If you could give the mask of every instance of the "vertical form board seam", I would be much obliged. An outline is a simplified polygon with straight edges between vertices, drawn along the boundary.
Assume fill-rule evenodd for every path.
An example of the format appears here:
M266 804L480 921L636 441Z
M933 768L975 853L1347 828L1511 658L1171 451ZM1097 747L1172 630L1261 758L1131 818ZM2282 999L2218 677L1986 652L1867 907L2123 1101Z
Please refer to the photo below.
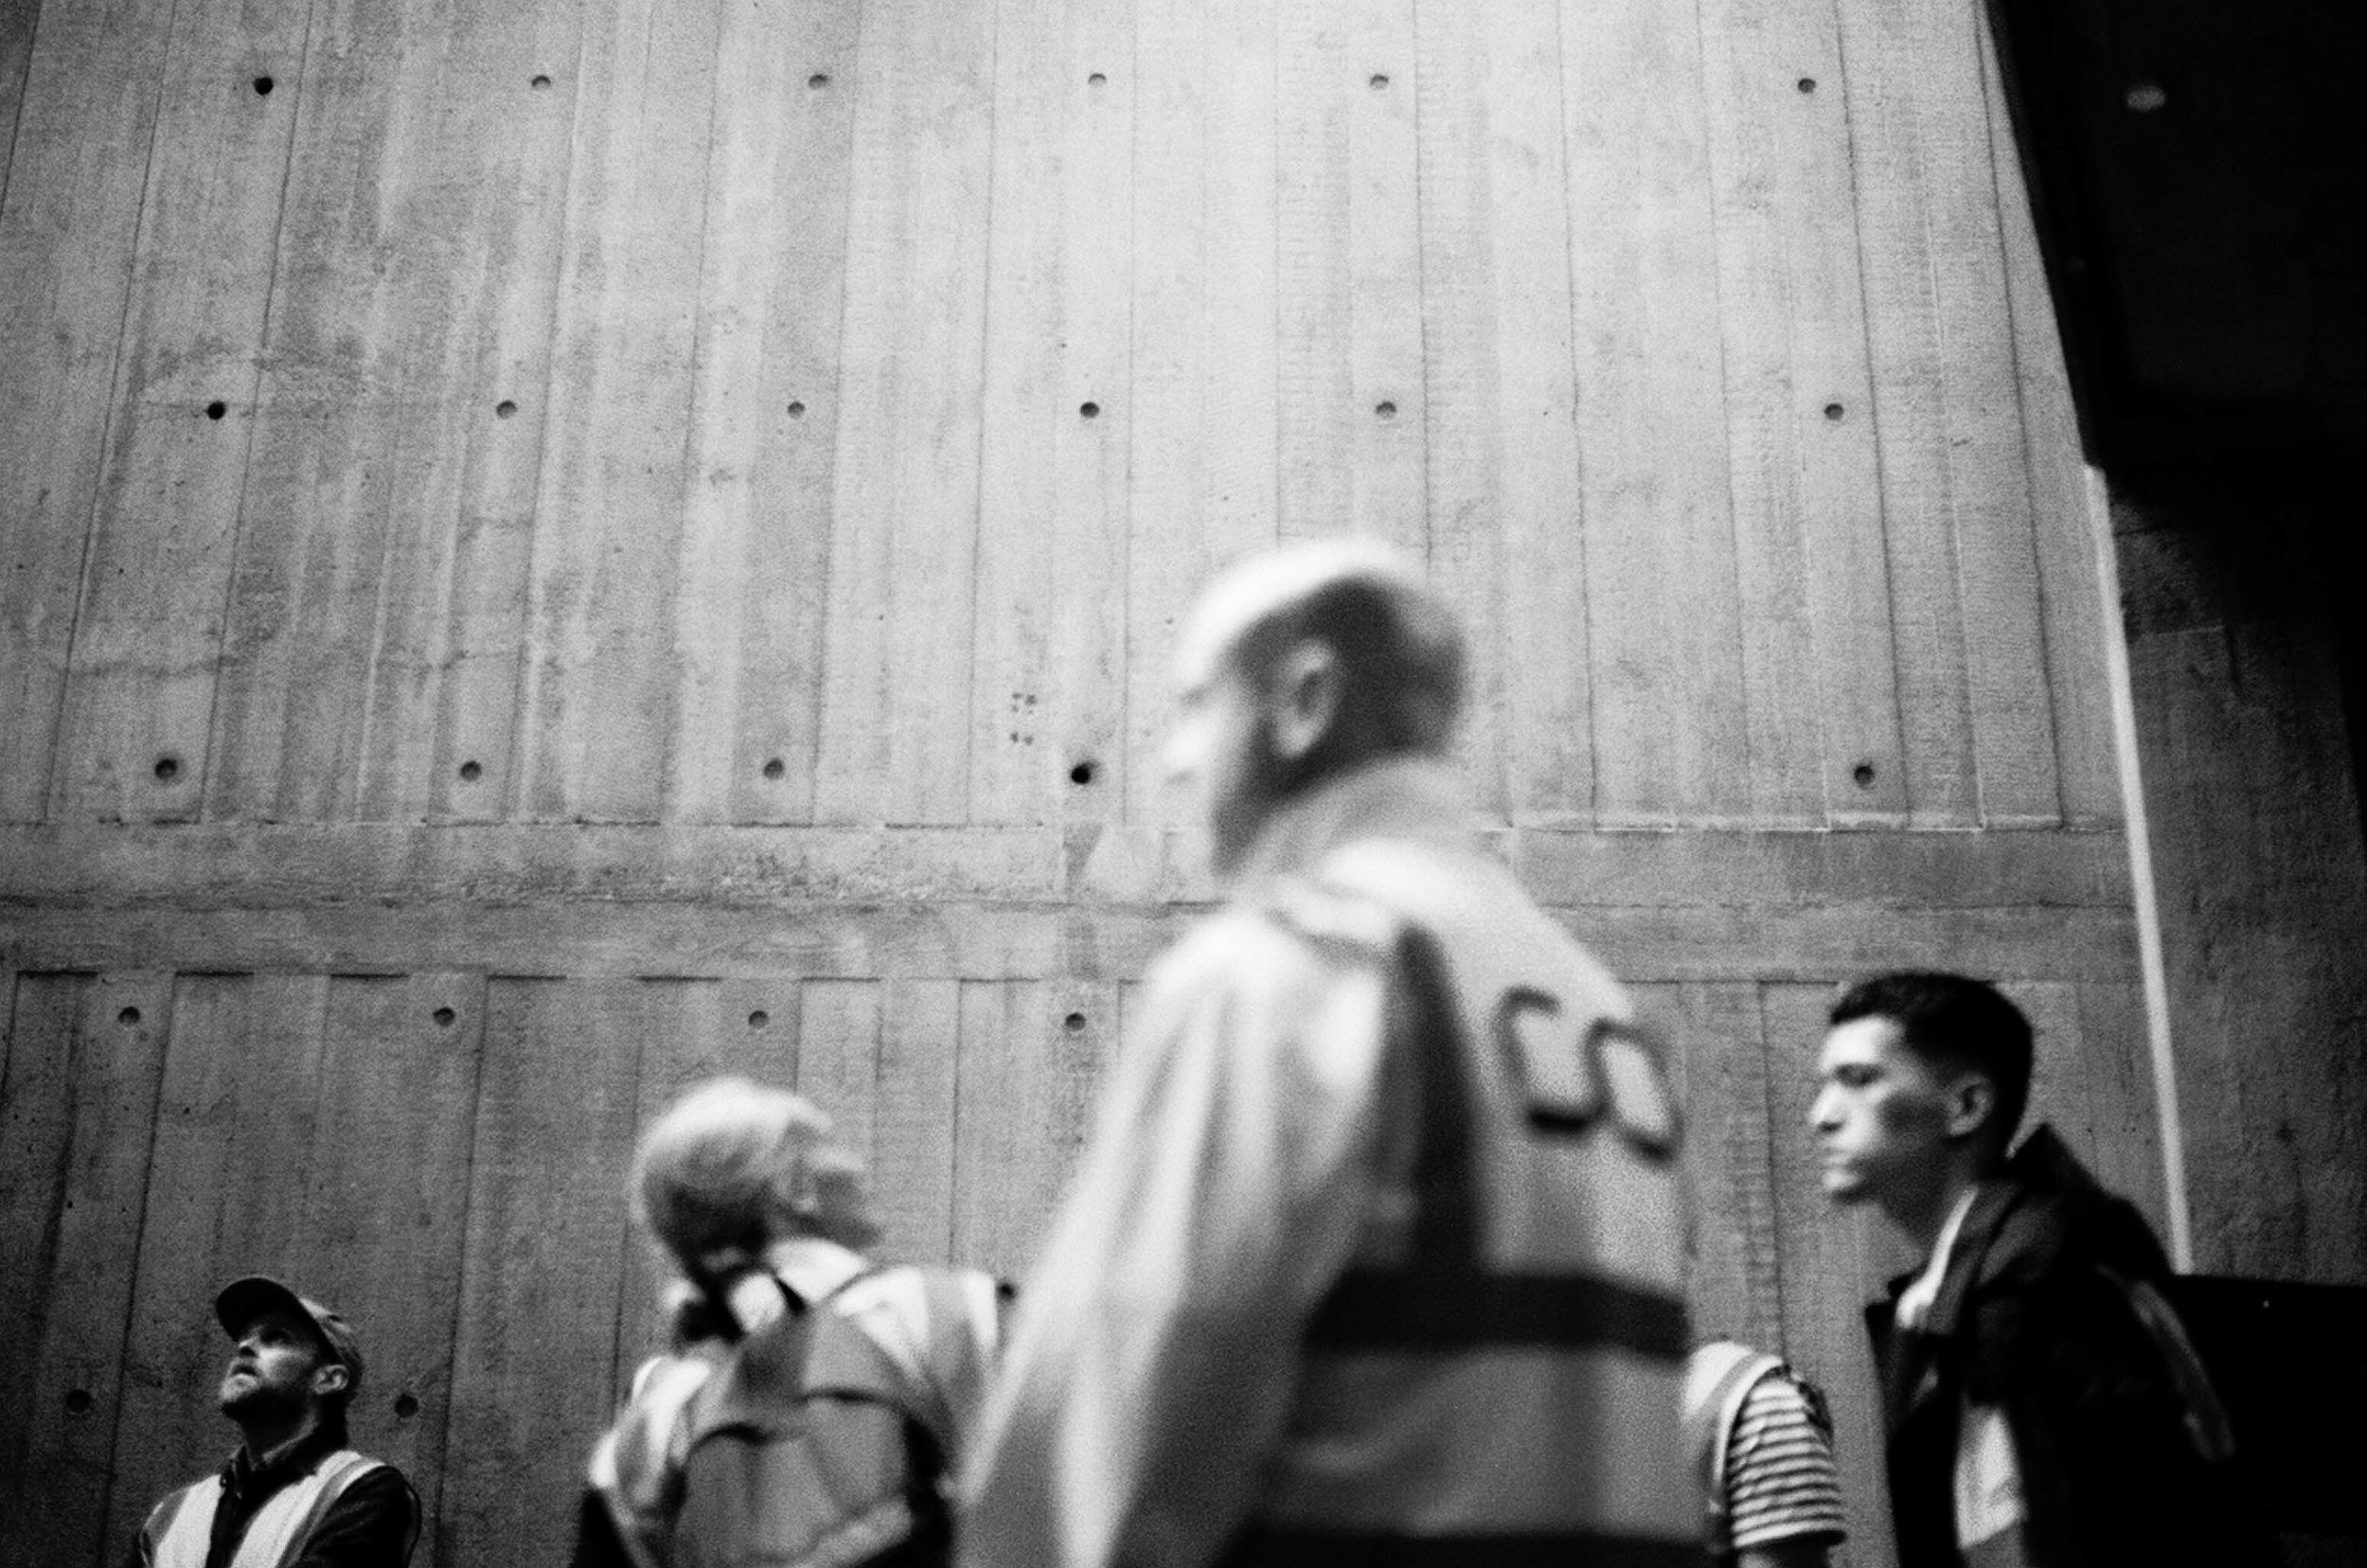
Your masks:
M360 721L351 768L351 791L346 820L365 820L364 804L367 789L373 737L381 716L379 672L384 660L401 530L388 515L379 554L377 588L373 596L371 632L365 662ZM386 456L387 470L395 486L400 484L401 459L408 421L396 420ZM393 511L391 497L387 511Z
M2172 1041L2164 953L2142 782L2136 719L2107 486L2102 470L2084 464L2087 524L2095 554L2107 632L2105 642L2115 745L2118 756L2145 1009L2160 1129L2166 1213L2170 1226L2172 1261L2180 1273L2194 1268L2194 1238L2186 1187L2181 1124Z
M874 989L867 1066L870 1091L865 1116L866 1138L862 1160L876 1194L880 1168L880 1113L887 1076L884 1061L890 1028L892 1006L898 998L899 982L883 978L868 982Z
M97 471L85 519L80 563L78 571L73 621L67 634L65 656L53 707L48 775L43 818L53 821L62 801L62 782L59 774L65 761L63 722L85 605L89 595L98 514L104 499L106 473L119 402L116 395L122 380L124 348L137 288L142 237L148 226L150 208L147 193L154 178L154 162L178 0L169 0L165 26L166 58L158 63L138 213L134 223L126 280L110 365L108 404L94 459Z
M449 1396L455 1381L452 1375L457 1348L468 1256L468 1234L473 1207L475 1158L477 1148L490 1000L490 978L477 975L473 978L475 1035L470 1083L471 1112L468 1121L468 1139L459 1173L462 1205L454 1241L456 1252L452 1289L447 1300L441 1362L445 1372L446 1406L445 1431L437 1448L438 1472L436 1483L439 1512L444 1492L444 1475L451 1448L453 1403Z
M24 111L24 103L32 79L32 62L38 53L40 31L40 9L35 7L33 24L27 36L24 72L19 83L18 98L9 130L9 157L4 162L0 162L0 216L6 213L6 200L13 166L13 151L18 143Z
M856 228L857 191L861 184L856 153L862 133L864 99L863 52L865 23L872 5L854 0L854 25L846 60L848 103L845 114L846 167L840 228L840 322L832 352L831 407L833 421L828 510L821 522L825 533L813 554L818 590L813 600L819 622L813 629L811 679L806 718L809 753L800 821L811 825L820 814L825 754L822 738L829 685L831 576L842 509L843 479L841 469L847 436L845 404L847 317L854 307L855 290L845 286ZM799 1056L803 1055L804 997L798 992L800 1042Z
M21 1031L17 1022L17 1008L23 987L24 973L11 961L0 960L0 1093L5 1093L8 1065L12 1058L15 1042Z
M1891 643L1892 671L1890 712L1895 723L1901 788L1901 811L1912 821L1915 805L1913 795L1913 773L1908 762L1910 737L1904 715L1906 695L1901 686L1897 586L1892 560L1887 470L1880 415L1881 395L1870 303L1866 297L1868 272L1855 123L1850 108L1848 31L1839 13L1840 0L1826 8L1833 20L1834 60L1840 71L1842 90L1839 97L1843 150L1849 176L1850 212L1862 354L1866 367L1867 419L1874 456L1874 496L1883 588L1883 605ZM1830 768L1821 770L1823 787L1829 792L1833 784ZM1828 792L1825 804L1828 825L1836 804ZM1791 413L1796 426L1800 410L1795 397Z
M1947 584L1952 602L1952 626L1960 666L1958 686L1950 695L1963 720L1962 752L1970 773L1969 808L1972 829L1987 827L1984 800L1986 773L1982 757L1983 715L1973 690L1978 674L1966 569L1966 526L1957 475L1951 459L1943 459L1936 472L1947 529L1949 576ZM1953 447L1955 402L1949 340L1938 265L1944 247L1935 232L1927 182L1919 190L1916 209L1923 247L1920 276L1932 303L1931 321L1941 372L1938 395L1942 437ZM1918 115L1916 128L1917 173L1923 174L1924 129Z
M325 971L314 978L312 1016L308 1032L310 1041L309 1053L314 1078L308 1122L307 1174L316 1164L315 1150L319 1148L332 1064L329 1059L329 1024L330 1013L330 992L339 977ZM310 1236L309 1204L300 1204L296 1211L297 1241L317 1240Z
M1769 1134L1762 1148L1770 1226L1777 1225L1776 1193L1780 1179L1775 1149L1777 1138L1783 1135L1779 1128L1777 1099L1765 1005L1768 986L1762 981L1752 985L1753 1013L1757 1022L1756 1038L1760 1067L1758 1090L1764 1109ZM1775 1328L1779 1341L1788 1319L1784 1250L1780 1245L1771 1247Z
M2032 445L2027 401L2021 392L2030 370L2023 362L2012 286L2013 258L2006 236L2004 217L2005 193L1997 179L1998 132L1995 105L2007 102L1987 4L1974 6L1975 55L1983 78L1984 118L1989 151L1988 170L1992 205L1998 214L1997 245L2001 267L2007 356L2014 373L2022 458L2022 491L2030 522L2033 584L2038 599L2036 655L2043 685L2051 668L2052 626L2045 612L2044 569L2037 543L2039 501L2035 484L2036 454ZM2047 684L2049 749L2056 761L2055 793L2057 821L2068 822L2071 814L2062 749L2064 742L2062 720L2051 684ZM2019 158L2019 146L2009 118L2006 127L2009 155ZM1990 95L1993 74L1997 94Z
M156 1139L165 1118L161 1089L168 1077L178 990L178 978L168 975L162 981L163 1005L156 1025L161 1037L154 1062L154 1089L151 1097L142 1176L139 1185L121 1313L115 1336L115 1371L106 1451L110 1461L99 1484L97 1512L100 1550L107 1551L115 1508L117 1468L114 1461L118 1442L125 1373L130 1354L132 1327L136 1314L149 1203L156 1162Z
M544 361L541 428L536 446L525 558L525 576L517 623L519 641L504 770L506 800L501 820L515 822L526 818L527 790L524 765L528 755L527 718L541 686L535 635L538 615L545 597L539 566L548 547L542 490L560 414L552 391L557 377L551 350L567 296L563 287L571 238L570 205L578 164L578 134L582 109L584 64L590 28L578 27L576 68L570 75L571 110L563 175L559 195L552 282L543 343Z
M952 981L953 995L952 1086L946 1144L949 1199L945 1228L943 1259L959 1265L968 1261L956 1249L964 1227L961 1221L962 1166L962 1068L965 1058L963 1046L967 1010L962 1002L970 982L957 978Z
M719 87L722 54L729 38L728 25L718 22L716 47L711 57L704 153L701 168L700 222L691 274L694 280L690 312L689 374L685 377L680 459L681 480L676 491L678 531L671 556L677 592L673 607L674 637L668 648L667 686L672 708L658 759L653 819L662 822L681 819L682 797L674 792L678 759L684 755L686 716L680 644L684 616L681 594L685 551L691 546L692 496L700 486L697 440L701 433L702 353L708 339L704 312L705 263L713 217ZM736 680L745 640L745 626L739 624L740 646L730 650ZM721 795L723 817L732 818L730 784L726 781ZM737 744L726 746L727 767L737 773ZM739 722L736 702L728 716L736 743ZM645 50L645 80L652 72L653 49ZM742 570L748 570L746 534L742 534ZM658 29L654 10L648 25L652 40ZM625 1270L620 1269L620 1299Z
M1118 565L1112 587L1119 608L1115 658L1117 718L1113 732L1115 761L1112 787L1116 809L1112 826L1122 826L1129 821L1129 801L1140 793L1134 780L1132 654L1134 650L1133 553L1136 432L1141 403L1136 374L1137 306L1140 297L1138 235L1141 182L1137 177L1143 112L1140 8L1130 33L1127 92L1129 128L1127 167L1128 205L1127 320L1123 339L1127 358L1123 384L1127 387L1125 468L1118 492L1123 512L1117 527ZM1205 233L1202 229L1200 276L1204 297L1206 284ZM955 1112L958 1121L959 1076L956 1072ZM1204 159L1199 172L1205 182ZM959 996L956 1000L958 1032Z
M193 785L199 820L206 818L205 796L216 772L217 726L221 720L222 677L247 534L245 523L261 393L267 372L261 361L272 338L273 312L286 236L289 190L292 185L298 128L304 117L303 82L311 57L319 0L307 5L302 45L299 51L295 104L291 109L279 189L274 214L274 229L256 350L257 356L236 498L231 516L232 538L228 562L223 575L213 673L207 691L208 710L205 731L205 754Z
M980 536L984 522L984 482L987 455L985 407L991 380L987 365L992 348L995 294L991 281L995 214L995 169L999 145L997 127L1001 53L1000 6L993 10L987 58L986 124L988 159L980 258L987 276L981 283L981 325L974 399L981 424L970 485L968 565L970 583L970 620L965 631L964 686L970 689L972 705L977 703L979 671L977 652L984 575L980 568ZM959 725L961 799L960 823L976 827L977 804L972 775L974 704ZM894 582L895 543L902 510L899 505L891 515L890 582ZM933 813L924 807L915 814L924 819ZM935 0L917 0L924 8ZM1070 258L1062 255L1063 268Z
M614 1393L625 1359L628 1329L624 1315L630 1303L629 1282L633 1272L632 1257L634 1237L633 1198L629 1194L617 1222L620 1241L612 1316L608 1376L604 1386ZM640 1114L649 1064L648 991L650 982L645 978L633 982L642 989L641 1005L635 1010L646 1026L634 1029L633 1118L631 1161L645 1132Z
M472 1081L467 1151L460 1175L462 1199L457 1236L459 1253L451 1293L442 1363L445 1370L444 1432L438 1449L437 1516L427 1523L430 1562L441 1560L450 1524L442 1516L452 1451L458 1418L458 1401L451 1397L458 1382L456 1363L472 1261L471 1236L476 1217L475 1158L486 1115L484 1077L486 1057L490 1048L493 978L488 975L477 979L475 1074Z
M1736 573L1738 622L1741 618L1741 555L1735 522L1739 507L1736 495L1732 411L1727 402L1729 389L1722 296L1723 270L1718 264L1721 243L1716 180L1716 138L1709 127L1710 107L1707 76L1708 35L1701 18L1701 0L1693 0L1692 10L1696 53L1695 87L1700 98L1703 166L1710 172L1707 182L1712 298L1710 317L1716 326L1721 423L1727 431L1724 463L1728 507L1723 531L1728 561ZM1740 780L1745 813L1757 801L1750 697L1751 660L1747 638L1738 623L1733 672L1735 688L1743 694L1743 710L1738 729L1742 751ZM1804 561L1806 548L1804 528L1802 543Z
M1944 489L1955 633L1963 668L1958 699L1964 720L1965 752L1971 773L1970 810L1974 829L1988 827L1984 796L1990 779L1983 759L1984 710L1974 692L1977 679L1972 617L1975 609L1967 591L1965 502L1952 458L1939 465L1938 479ZM1923 241L1923 277L1933 304L1932 321L1942 367L1941 402L1945 433L1953 448L1956 380L1946 373L1951 358L1937 263L1948 248L1935 232L1931 201L1916 203ZM1982 103L1985 143L1987 121L1985 93ZM1994 156L1987 160L1994 187ZM1918 116L1918 150L1922 146L1921 122ZM1975 52L1978 71L1979 40L1976 34Z
M1580 683L1584 689L1587 725L1587 816L1591 826L1601 813L1600 711L1594 701L1591 576L1587 568L1586 453L1577 441L1579 406L1588 395L1578 365L1581 349L1578 318L1579 259L1575 212L1569 187L1573 166L1570 147L1565 8L1556 7L1555 97L1555 129L1560 144L1568 309L1572 326L1568 339L1573 402L1568 437L1576 464L1572 499L1579 615L1584 635L1575 652Z
M1420 14L1423 0L1409 0L1407 10L1412 26L1413 80L1408 94L1413 122L1414 183L1415 318L1418 361L1415 382L1421 387L1423 419L1421 424L1422 558L1426 576L1434 576L1436 496L1433 488L1431 457L1433 400L1429 383L1429 371L1433 367L1430 351L1430 312L1422 230L1425 209L1423 200L1424 139L1422 135Z
M1284 226L1281 171L1286 166L1280 5L1262 8L1271 42L1264 55L1269 70L1269 100L1272 107L1270 129L1274 176L1270 183L1272 246L1272 310L1269 341L1272 344L1275 393L1272 415L1273 422L1273 506L1271 525L1272 544L1282 541L1287 502L1284 424ZM1203 213L1207 210L1210 162L1206 143L1206 112L1203 106L1201 178ZM1202 485L1203 553L1205 544L1206 499ZM1208 286L1204 264L1201 281L1203 294ZM1203 223L1203 257L1207 246Z

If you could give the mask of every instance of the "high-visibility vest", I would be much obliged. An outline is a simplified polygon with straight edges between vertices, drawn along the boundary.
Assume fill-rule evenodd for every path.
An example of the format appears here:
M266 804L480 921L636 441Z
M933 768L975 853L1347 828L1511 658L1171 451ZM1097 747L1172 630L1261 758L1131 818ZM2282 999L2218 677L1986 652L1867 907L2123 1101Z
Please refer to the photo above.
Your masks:
M326 1456L310 1473L288 1484L258 1508L231 1559L229 1568L280 1568L295 1559L321 1519L352 1482L379 1467L381 1462L350 1450L342 1450ZM154 1568L204 1568L210 1546L214 1516L223 1489L220 1476L211 1476L170 1493L151 1512L144 1536L155 1543L150 1560Z
M1390 1073L1414 1126L1405 1202L1381 1203L1353 1262L1311 1319L1294 1410L1255 1517L1231 1554L1235 1563L1395 1565L1699 1562L1703 1506L1681 1433L1680 1398L1687 1344L1675 1113L1663 1072L1616 983L1490 860L1394 840L1359 844L1325 860L1322 884L1277 891L1278 917L1309 940L1379 943L1399 976Z

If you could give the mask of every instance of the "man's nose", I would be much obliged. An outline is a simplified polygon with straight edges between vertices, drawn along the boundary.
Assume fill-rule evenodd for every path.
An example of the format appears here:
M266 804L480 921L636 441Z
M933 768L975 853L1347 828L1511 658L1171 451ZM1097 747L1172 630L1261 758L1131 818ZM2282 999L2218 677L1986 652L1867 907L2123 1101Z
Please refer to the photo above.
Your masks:
M1820 1131L1829 1131L1836 1129L1840 1122L1837 1099L1829 1084L1818 1092L1809 1108L1808 1120L1811 1129Z

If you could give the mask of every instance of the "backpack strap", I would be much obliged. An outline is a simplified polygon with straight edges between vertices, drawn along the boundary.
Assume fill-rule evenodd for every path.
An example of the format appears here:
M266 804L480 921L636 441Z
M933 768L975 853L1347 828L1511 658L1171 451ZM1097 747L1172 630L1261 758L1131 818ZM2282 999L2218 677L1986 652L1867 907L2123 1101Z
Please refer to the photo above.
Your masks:
M780 1425L779 1412L792 1406L803 1391L805 1367L812 1334L811 1310L791 1312L760 1331L740 1341L714 1374L705 1379L688 1401L684 1419L691 1446L716 1433L731 1430L769 1432Z
M692 1454L714 1440L736 1437L762 1444L792 1438L818 1407L833 1403L874 1405L894 1421L902 1448L903 1488L840 1521L810 1543L796 1568L851 1568L897 1551L897 1561L942 1562L947 1559L951 1533L950 1507L941 1483L945 1470L941 1446L918 1413L893 1361L836 1304L836 1290L740 1341L715 1374L693 1396L685 1417L685 1470L690 1470ZM699 1560L744 1560L729 1551L722 1558Z
M833 1298L833 1309L854 1325L879 1353L879 1363L863 1357L855 1370L866 1388L884 1382L909 1413L918 1417L951 1454L961 1434L976 1417L999 1347L1005 1300L992 1276L975 1270L923 1263L880 1269L852 1281Z
M2235 1448L2232 1425L2200 1357L2167 1297L2150 1281L2127 1274L2100 1261L2095 1268L2120 1293L2160 1354L2180 1399L2184 1424L2197 1454L2208 1465L2223 1465L2234 1459Z

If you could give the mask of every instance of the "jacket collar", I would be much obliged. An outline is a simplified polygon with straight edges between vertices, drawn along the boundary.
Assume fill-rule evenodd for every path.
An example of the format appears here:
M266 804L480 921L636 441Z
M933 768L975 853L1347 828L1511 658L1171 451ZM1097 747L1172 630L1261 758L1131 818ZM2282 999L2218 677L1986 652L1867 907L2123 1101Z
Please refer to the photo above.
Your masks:
M863 1256L834 1241L820 1237L801 1236L776 1242L767 1251L767 1261L774 1274L801 1306L810 1306L831 1295L864 1272L869 1267Z
M2061 1204L2073 1216L2089 1209L2108 1197L2048 1124L2036 1127L1996 1172L1978 1185L1956 1232L1946 1271L1921 1325L1922 1332L1940 1338L1951 1337L1961 1327L1968 1299L1977 1286L1990 1275L1987 1257L2008 1217L2026 1202L2040 1201ZM1920 1268L1891 1280L1888 1293L1894 1306L1919 1274Z
M1444 765L1427 757L1395 757L1364 764L1310 787L1277 808L1252 842L1234 879L1237 895L1247 894L1276 879L1313 871L1331 851L1347 843L1365 838L1409 839L1466 849L1474 843L1474 832L1464 793Z
M236 1449L221 1470L224 1492L242 1498L264 1498L313 1470L324 1459L345 1447L346 1435L340 1425L324 1423L292 1446L272 1456L267 1462L258 1462L243 1442Z

